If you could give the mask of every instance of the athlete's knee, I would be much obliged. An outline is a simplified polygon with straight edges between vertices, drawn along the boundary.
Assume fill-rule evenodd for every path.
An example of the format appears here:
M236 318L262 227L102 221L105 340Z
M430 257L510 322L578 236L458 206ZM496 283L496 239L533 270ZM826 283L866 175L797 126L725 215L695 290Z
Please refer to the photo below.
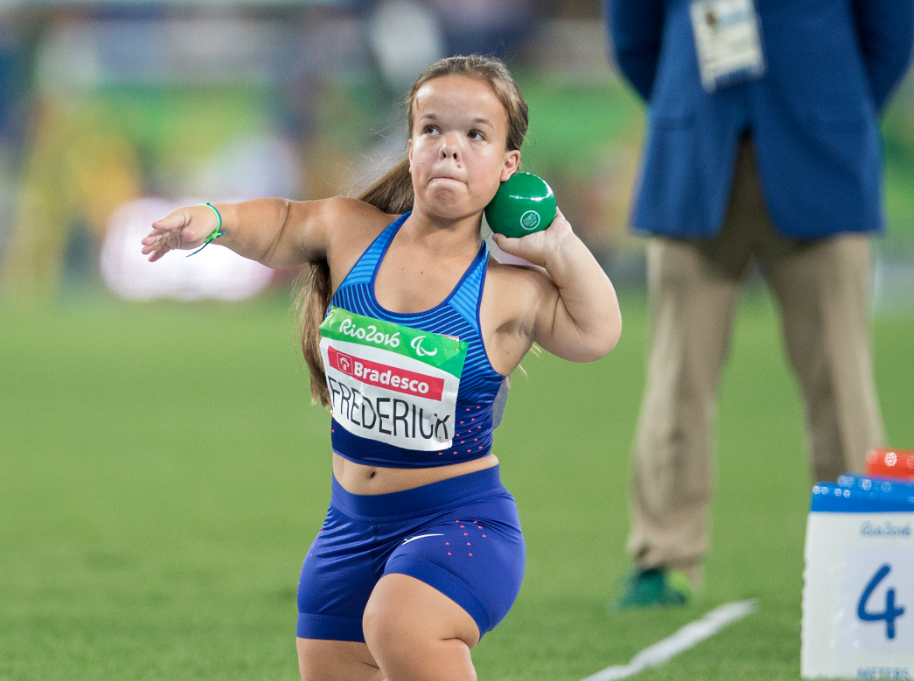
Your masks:
M365 626L366 640L373 655L379 662L385 681L478 681L472 662L469 647L461 638L444 639L427 631L417 636L417 630L403 627L394 622L368 617Z

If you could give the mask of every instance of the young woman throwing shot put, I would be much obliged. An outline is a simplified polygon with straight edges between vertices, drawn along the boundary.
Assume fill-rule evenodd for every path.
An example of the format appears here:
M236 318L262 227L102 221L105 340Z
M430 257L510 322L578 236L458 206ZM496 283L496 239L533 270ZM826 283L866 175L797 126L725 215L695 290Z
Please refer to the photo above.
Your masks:
M475 56L446 58L425 69L408 96L408 157L361 197L300 202L272 199L179 208L154 224L142 248L153 262L172 249L195 249L220 233L217 243L274 268L305 266L302 345L311 373L313 396L332 409L333 481L329 514L304 560L298 596L298 658L304 681L465 681L476 678L469 650L506 615L519 591L526 552L513 498L500 483L498 460L491 451L495 395L534 342L560 357L579 362L600 359L615 346L622 328L613 285L560 212L548 229L515 240L495 235L499 247L540 267L507 266L491 259L480 234L482 213L500 185L518 169L528 109L506 67L497 60Z

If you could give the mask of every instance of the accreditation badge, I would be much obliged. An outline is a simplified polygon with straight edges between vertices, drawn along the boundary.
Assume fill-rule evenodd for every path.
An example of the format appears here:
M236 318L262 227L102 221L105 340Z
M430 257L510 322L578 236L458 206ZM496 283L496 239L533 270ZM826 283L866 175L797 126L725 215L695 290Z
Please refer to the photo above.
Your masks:
M690 13L697 52L698 61L703 88L709 93L731 85L760 77L765 72L765 60L761 43L759 22L753 0L691 0Z
M352 313L339 307L331 307L320 328L322 338L320 345L332 406L332 416L338 424L354 435L417 451L435 451L451 447L455 429L457 395L469 343L458 339Z

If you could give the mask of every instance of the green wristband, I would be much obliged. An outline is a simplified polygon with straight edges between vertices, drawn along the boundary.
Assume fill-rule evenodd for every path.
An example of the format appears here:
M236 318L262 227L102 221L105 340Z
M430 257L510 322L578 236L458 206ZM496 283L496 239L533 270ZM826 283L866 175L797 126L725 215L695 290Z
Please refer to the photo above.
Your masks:
M198 204L198 206L205 206L210 208L215 214L218 220L217 226L206 238L203 245L199 248L186 256L189 257L198 253L209 244L213 240L225 235L225 232L221 231L222 225L222 217L219 211L210 202Z

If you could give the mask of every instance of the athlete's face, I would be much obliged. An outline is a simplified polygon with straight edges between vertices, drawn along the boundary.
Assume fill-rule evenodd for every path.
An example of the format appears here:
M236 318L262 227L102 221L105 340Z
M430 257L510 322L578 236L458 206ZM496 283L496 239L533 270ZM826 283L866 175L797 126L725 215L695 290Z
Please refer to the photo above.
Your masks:
M521 152L507 149L507 114L496 94L484 80L464 76L450 75L428 81L417 90L413 103L413 128L409 144L410 171L412 175L416 205L431 214L450 219L465 217L482 211L495 194L500 183L508 179L518 167Z

